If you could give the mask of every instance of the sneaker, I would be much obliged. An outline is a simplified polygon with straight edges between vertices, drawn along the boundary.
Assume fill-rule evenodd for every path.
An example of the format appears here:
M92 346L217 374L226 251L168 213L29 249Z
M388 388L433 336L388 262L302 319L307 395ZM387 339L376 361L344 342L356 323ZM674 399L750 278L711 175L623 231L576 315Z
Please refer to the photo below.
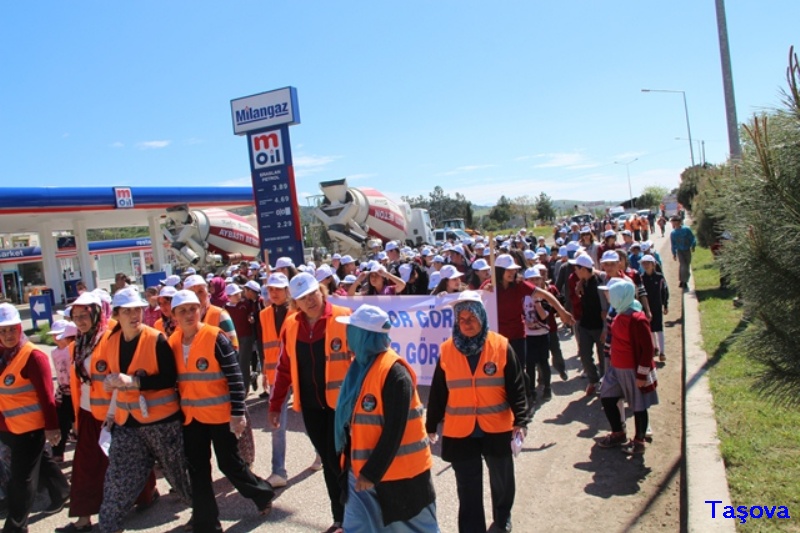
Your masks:
M626 443L626 435L624 431L619 432L611 432L604 436L595 439L598 446L602 448L610 448L620 446Z
M288 482L286 478L277 474L272 474L265 480L274 488L281 488L287 486Z
M568 379L568 375L566 371L562 371L558 373L560 377L563 381L567 381Z
M260 393L258 397L262 399L268 399L270 395L268 392L264 391L261 393Z
M623 452L628 455L640 455L645 453L645 442L634 439L632 439L621 448Z
M544 402L549 401L552 399L552 392L550 387L545 387L543 391L542 399Z
M663 352L659 354L659 361L661 362L665 362L666 360L666 356Z
M645 441L649 443L651 443L653 439L653 431L649 423L645 433Z
M323 469L321 457L317 454L313 462L310 466L309 469L313 471L319 471Z

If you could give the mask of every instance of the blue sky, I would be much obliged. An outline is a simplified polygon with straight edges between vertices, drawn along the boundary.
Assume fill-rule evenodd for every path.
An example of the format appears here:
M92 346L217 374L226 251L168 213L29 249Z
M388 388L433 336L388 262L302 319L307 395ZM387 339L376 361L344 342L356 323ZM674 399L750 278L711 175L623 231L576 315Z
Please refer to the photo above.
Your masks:
M626 167L613 162L628 161L634 195L647 185L677 186L680 171L690 163L681 95L641 92L642 88L686 90L693 138L704 141L707 161L724 162L728 152L714 0L525 1L227 2L165 2L3 2L0 6L0 57L4 79L0 86L0 182L2 186L201 185L247 185L249 173L246 139L232 135L229 99L289 85L297 87L302 124L290 128L299 195L318 194L318 181L347 177L353 186L372 186L393 196L426 194L439 184L450 194L460 192L476 204L493 204L502 193L510 197L545 192L555 199L601 200L627 198ZM798 0L751 2L727 0L727 12L739 121L779 104L789 46L797 43Z

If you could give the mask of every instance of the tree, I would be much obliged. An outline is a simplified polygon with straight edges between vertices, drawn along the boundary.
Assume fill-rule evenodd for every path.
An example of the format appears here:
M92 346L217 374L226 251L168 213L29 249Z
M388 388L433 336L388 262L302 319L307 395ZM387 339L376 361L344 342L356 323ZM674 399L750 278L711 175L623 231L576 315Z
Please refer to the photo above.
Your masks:
M511 211L514 216L522 217L524 227L529 226L529 220L535 223L536 213L535 199L528 195L523 195L514 198L511 202Z
M636 201L636 206L640 209L653 208L657 208L670 191L665 187L652 185L645 188Z
M421 195L414 197L402 196L401 200L409 204L411 207L427 209L434 225L441 225L442 221L451 218L464 218L467 227L471 227L473 220L472 203L459 193L456 194L454 199L445 193L442 187L437 185L431 193L426 197Z
M688 167L681 173L681 182L677 194L677 199L686 209L691 210L693 200L698 191L698 185L703 175L704 167L699 165Z
M507 223L511 218L513 216L511 203L504 195L500 197L497 203L492 209L489 215L489 218L501 226Z
M555 219L556 213L553 203L550 197L542 191L536 200L535 205L539 219L545 221L551 221Z

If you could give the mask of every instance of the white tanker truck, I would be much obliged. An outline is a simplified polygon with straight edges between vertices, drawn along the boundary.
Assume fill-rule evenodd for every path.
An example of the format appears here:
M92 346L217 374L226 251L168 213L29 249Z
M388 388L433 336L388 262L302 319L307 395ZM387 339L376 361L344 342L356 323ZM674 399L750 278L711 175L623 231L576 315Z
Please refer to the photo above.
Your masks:
M167 218L162 234L176 253L174 254L182 263L199 268L207 268L237 261L254 259L260 252L258 231L243 217L221 209L190 210L186 204L167 208Z
M320 182L320 188L325 198L313 211L314 216L321 221L339 253L360 256L368 239L375 238L385 242L391 240L415 246L426 243L433 244L434 238L428 211L420 208L412 208L406 203L397 204L375 189L362 187L358 188L348 187L346 179Z

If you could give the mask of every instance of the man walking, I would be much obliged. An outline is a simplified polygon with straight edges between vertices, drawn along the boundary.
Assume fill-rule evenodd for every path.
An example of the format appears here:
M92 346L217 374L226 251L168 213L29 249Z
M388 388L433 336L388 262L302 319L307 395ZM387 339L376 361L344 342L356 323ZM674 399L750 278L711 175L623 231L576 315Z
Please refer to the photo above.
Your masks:
M670 235L672 255L674 260L679 261L679 287L686 288L690 277L690 268L692 256L696 246L696 239L691 229L683 225L683 221L680 216L676 215L671 218L673 230Z

